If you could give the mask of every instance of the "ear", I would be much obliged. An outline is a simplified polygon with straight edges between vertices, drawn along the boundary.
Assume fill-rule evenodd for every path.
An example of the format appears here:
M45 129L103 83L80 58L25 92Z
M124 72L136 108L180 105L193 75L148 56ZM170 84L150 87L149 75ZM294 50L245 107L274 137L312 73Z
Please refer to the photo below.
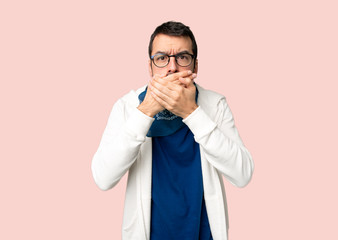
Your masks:
M149 59L148 69L150 77L154 76L153 75L152 66L152 61Z
M198 59L196 59L195 62L193 73L196 73L197 75L198 69Z

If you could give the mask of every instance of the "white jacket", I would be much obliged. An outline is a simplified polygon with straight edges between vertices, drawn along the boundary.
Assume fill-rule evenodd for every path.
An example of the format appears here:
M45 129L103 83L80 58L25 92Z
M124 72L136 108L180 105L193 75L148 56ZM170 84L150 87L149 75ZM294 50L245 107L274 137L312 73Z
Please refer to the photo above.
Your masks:
M98 149L92 160L92 171L94 180L100 189L107 190L115 186L125 173L129 170L127 187L126 191L122 233L122 240L150 240L151 192L152 154L152 140L146 135L154 119L147 116L137 109L139 102L138 96L146 87L142 87L136 91L132 91L117 101L112 110ZM227 240L228 222L226 198L222 175L233 184L239 187L243 187L249 183L253 172L254 165L250 154L243 144L237 130L230 110L224 97L214 92L204 89L197 84L199 94L197 103L199 107L183 121L190 129L194 135L195 140L200 146L204 193L205 202L212 235L214 240Z

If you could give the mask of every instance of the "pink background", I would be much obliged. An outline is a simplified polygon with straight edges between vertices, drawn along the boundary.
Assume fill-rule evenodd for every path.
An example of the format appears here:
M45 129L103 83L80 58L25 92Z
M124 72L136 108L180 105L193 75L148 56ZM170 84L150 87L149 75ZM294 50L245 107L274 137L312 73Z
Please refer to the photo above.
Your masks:
M83 239L120 239L126 177L112 190L104 192L97 188L92 178L90 167L92 157L97 148L110 111L115 101L130 90L146 84L149 78L147 68L147 48L150 35L156 26L167 20L181 21L190 26L195 34L199 48L199 73L196 81L206 88L213 89L225 95L233 112L238 129L255 162L255 170L252 182L243 190L226 183L230 221L230 239L312 239L337 239L337 187L338 179L337 134L338 28L337 2L333 0L311 1L292 0L274 1L192 1L82 1L78 0L38 1L11 0L0 2L0 107L1 111L0 138L1 150L0 187L0 239Z

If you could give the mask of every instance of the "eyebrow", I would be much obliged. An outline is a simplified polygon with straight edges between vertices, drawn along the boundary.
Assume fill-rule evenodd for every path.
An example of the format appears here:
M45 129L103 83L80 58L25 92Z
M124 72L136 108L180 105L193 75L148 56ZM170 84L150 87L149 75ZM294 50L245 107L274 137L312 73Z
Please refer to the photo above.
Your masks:
M161 54L171 55L167 52L161 51L157 51L154 55ZM174 55L183 54L185 53L192 54L188 52L190 51L185 50L180 52L179 52Z

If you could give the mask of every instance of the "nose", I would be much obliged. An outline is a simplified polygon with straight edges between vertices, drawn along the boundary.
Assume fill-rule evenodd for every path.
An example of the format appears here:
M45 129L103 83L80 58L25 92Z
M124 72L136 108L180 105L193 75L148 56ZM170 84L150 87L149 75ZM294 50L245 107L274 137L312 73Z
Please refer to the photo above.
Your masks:
M170 73L174 73L178 71L177 66L177 64L174 56L170 57L170 60L167 66L168 68L168 72Z

